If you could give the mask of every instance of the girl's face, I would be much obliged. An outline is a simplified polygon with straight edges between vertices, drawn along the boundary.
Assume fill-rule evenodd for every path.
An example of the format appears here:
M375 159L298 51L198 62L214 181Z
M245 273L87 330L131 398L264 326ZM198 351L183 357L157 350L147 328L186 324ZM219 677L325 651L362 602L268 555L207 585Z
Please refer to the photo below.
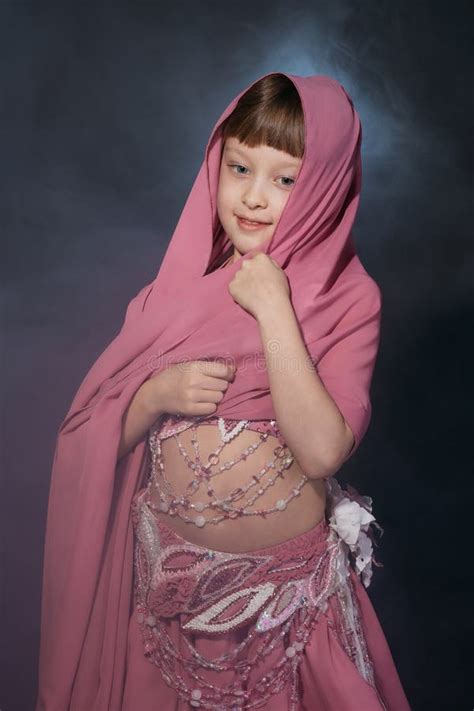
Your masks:
M254 247L259 245L272 236L294 184L302 160L284 152L265 145L250 148L233 136L225 141L220 168L217 201L217 209L219 218L224 230L234 245L234 253L231 261L234 261ZM253 224L246 223L240 218L251 220Z

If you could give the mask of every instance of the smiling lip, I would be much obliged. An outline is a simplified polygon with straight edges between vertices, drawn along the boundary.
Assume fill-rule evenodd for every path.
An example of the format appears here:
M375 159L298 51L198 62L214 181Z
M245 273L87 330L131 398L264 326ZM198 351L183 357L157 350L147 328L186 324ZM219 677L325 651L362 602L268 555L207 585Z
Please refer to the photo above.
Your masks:
M268 225L269 223L254 221L249 221L237 215L236 216L240 226L245 229L251 230L255 230L260 229Z

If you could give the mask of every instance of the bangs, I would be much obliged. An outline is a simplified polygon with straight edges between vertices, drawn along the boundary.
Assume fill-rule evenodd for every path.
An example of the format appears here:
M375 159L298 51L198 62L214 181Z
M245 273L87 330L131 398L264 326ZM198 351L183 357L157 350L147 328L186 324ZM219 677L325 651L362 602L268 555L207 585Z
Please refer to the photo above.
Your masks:
M282 74L273 74L263 78L250 88L239 100L235 109L223 124L222 131L223 144L227 138L234 137L249 147L264 145L286 152L296 158L303 158L305 138L304 115L299 95L292 81Z

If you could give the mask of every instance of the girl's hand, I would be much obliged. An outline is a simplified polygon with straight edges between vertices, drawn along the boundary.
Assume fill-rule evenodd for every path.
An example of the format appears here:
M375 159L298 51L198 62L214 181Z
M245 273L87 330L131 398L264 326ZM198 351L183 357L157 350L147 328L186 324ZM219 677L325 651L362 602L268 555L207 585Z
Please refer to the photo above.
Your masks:
M255 256L244 260L240 268L235 274L228 286L229 291L234 300L258 320L260 314L266 309L271 308L282 300L287 300L290 296L289 284L286 275L277 262L268 255L259 251Z
M150 408L158 414L167 413L189 416L210 415L217 409L217 404L222 400L229 383L234 377L235 369L234 365L216 361L195 360L182 363L172 364L145 382L147 393L147 401Z

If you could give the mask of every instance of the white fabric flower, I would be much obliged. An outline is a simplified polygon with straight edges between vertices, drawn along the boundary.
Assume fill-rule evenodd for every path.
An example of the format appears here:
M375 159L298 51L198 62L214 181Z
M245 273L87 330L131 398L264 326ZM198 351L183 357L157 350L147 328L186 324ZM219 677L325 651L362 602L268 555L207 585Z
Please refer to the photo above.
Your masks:
M344 497L342 500L335 504L332 514L329 520L329 524L348 545L352 548L357 543L362 527L367 527L370 522L375 520L374 516L356 502Z
M329 538L333 543L337 538L344 550L345 563L341 560L338 566L341 582L348 573L349 567L348 554L349 550L355 560L355 570L365 586L369 586L372 575L373 547L370 532L370 525L383 532L383 530L379 525L372 514L372 497L363 496L352 486L348 484L348 490L343 489L334 476L326 479L327 500L327 514L330 530ZM345 565L348 570L343 570Z

